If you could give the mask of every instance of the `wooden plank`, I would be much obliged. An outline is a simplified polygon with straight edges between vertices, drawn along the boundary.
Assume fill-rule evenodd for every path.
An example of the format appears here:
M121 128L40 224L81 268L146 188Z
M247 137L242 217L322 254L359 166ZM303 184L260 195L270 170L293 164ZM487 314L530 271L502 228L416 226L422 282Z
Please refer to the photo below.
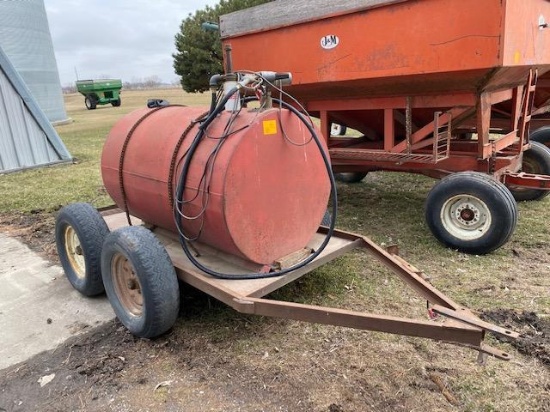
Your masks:
M341 238L333 237L321 255L305 267L285 275L260 279L248 279L244 280L232 279L217 279L198 271L192 263L187 259L178 243L172 241L165 244L167 250L175 266L185 274L181 279L206 292L200 284L201 281L206 281L205 286L213 286L228 291L236 296L246 296L261 297L297 279L307 273L345 253L357 246L356 242ZM224 260L219 257L204 255L197 259L206 266L214 270L227 273L238 274L251 273L247 269ZM312 243L319 245L324 235L316 234ZM166 239L164 236L158 236L164 244ZM189 276L201 279L190 280Z
M254 7L234 12L220 17L220 31L222 39L296 24L370 9L404 2L409 0L348 0L344 2L336 2L332 0L278 0Z
M346 253L363 242L361 238L337 231L321 254L312 262L305 267L286 275L261 279L251 279L243 280L214 278L198 270L187 257L182 249L176 234L156 227L153 232L164 246L178 272L178 276L184 281L222 301L230 305L233 298L249 296L260 297L272 292L324 264ZM195 244L200 255L197 259L205 266L221 273L240 274L252 273L259 270L259 266L250 263L203 245ZM119 213L103 216L111 231L128 225L125 212L119 211ZM316 233L308 244L308 248L315 249L321 244L325 237L324 233ZM132 216L132 223L136 225L141 224L141 220Z
M125 226L128 226L127 218L125 213L119 210L119 212L117 213L108 212L107 214L103 214L103 217L106 222L108 227L112 231ZM131 220L133 225L141 225L143 221L131 215Z

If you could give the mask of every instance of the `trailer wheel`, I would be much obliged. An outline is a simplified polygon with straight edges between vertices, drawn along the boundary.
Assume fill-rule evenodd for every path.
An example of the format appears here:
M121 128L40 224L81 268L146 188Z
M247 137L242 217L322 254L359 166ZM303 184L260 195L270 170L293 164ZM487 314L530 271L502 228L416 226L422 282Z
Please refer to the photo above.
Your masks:
M448 247L467 253L476 254L486 254L498 248L508 241L514 231L517 221L517 205L510 192L506 186L487 175L476 172L461 172L445 177L434 186L428 195L425 205L425 216L427 224L434 235L439 241Z
M172 263L165 249L156 237L146 228L139 226L132 226L119 229L108 235L104 242L101 261L103 281L108 298L118 318L131 333L139 337L152 338L160 335L170 329L176 321L179 309L179 289L178 280Z
M111 105L114 107L118 107L121 106L121 98L119 97L118 99L111 101Z
M550 175L550 149L541 142L533 141L535 142L531 142L531 148L527 150L523 153L522 166L522 171L527 173L534 174ZM528 201L544 199L550 192L543 190L514 187L515 188L509 188L512 194L517 201Z
M96 99L92 96L94 95L87 95L85 98L85 104L87 109L90 110L96 109L97 104Z
M109 230L103 218L97 210L87 203L75 203L63 207L57 216L55 230L56 245L60 261L68 280L77 291L87 296L94 296L105 292L101 276L101 250L104 239L109 234Z
M531 141L542 143L544 145L548 147L550 147L550 126L543 126L532 132L531 132L529 137Z
M348 173L335 173L334 175L335 179L341 182L346 183L357 183L361 181L366 177L367 173L368 172L350 172Z

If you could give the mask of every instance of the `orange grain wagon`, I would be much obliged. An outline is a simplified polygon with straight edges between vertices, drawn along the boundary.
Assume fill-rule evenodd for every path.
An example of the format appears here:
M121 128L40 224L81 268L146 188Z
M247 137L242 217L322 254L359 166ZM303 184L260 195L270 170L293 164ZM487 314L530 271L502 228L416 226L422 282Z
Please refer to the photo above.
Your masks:
M284 89L299 100L310 114L321 119L321 128L329 146L333 170L358 179L375 170L409 171L443 179L434 186L426 201L426 220L434 235L446 245L469 253L487 253L504 244L513 232L518 217L514 198L528 200L543 198L550 186L550 149L529 141L528 130L538 76L550 70L550 0L351 0L343 2L320 0L280 0L223 16L220 20L221 37L234 70L269 70L293 72L293 84ZM330 136L333 123L359 131L360 137ZM504 126L500 118L499 135L494 135L498 112L508 113ZM521 173L524 167L532 174Z

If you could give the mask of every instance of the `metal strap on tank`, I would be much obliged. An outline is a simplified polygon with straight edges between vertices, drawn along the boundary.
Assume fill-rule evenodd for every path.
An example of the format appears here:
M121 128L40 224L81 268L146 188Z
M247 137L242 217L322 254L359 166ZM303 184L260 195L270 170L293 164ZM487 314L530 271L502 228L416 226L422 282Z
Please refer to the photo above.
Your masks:
M163 106L155 108L148 112L143 115L132 127L129 131L127 135L123 144L119 161L119 186L121 191L123 203L123 210L125 211L127 219L129 225L132 226L129 209L128 209L126 193L125 191L123 177L123 167L125 156L126 151L130 140L133 134L137 128L143 121L154 113L160 110L164 109L168 107L173 107L177 105L171 105L169 106Z
M197 118L191 121L180 137L176 145L172 154L170 165L167 185L168 191L168 197L171 209L174 207L174 202L173 179L176 167L177 155L187 135L193 128L196 124L200 122L206 118L210 112L208 111L202 114Z

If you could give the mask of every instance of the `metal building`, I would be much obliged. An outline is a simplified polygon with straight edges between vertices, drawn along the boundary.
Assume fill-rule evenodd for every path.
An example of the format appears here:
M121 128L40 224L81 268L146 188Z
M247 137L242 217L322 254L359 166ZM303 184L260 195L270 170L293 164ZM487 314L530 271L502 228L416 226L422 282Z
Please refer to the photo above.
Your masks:
M0 46L0 173L10 172L39 166L72 161L71 156L57 133L44 113L39 106L23 80Z
M56 61L44 3L44 0L0 0L0 45L29 88L51 123L61 122L67 119Z

